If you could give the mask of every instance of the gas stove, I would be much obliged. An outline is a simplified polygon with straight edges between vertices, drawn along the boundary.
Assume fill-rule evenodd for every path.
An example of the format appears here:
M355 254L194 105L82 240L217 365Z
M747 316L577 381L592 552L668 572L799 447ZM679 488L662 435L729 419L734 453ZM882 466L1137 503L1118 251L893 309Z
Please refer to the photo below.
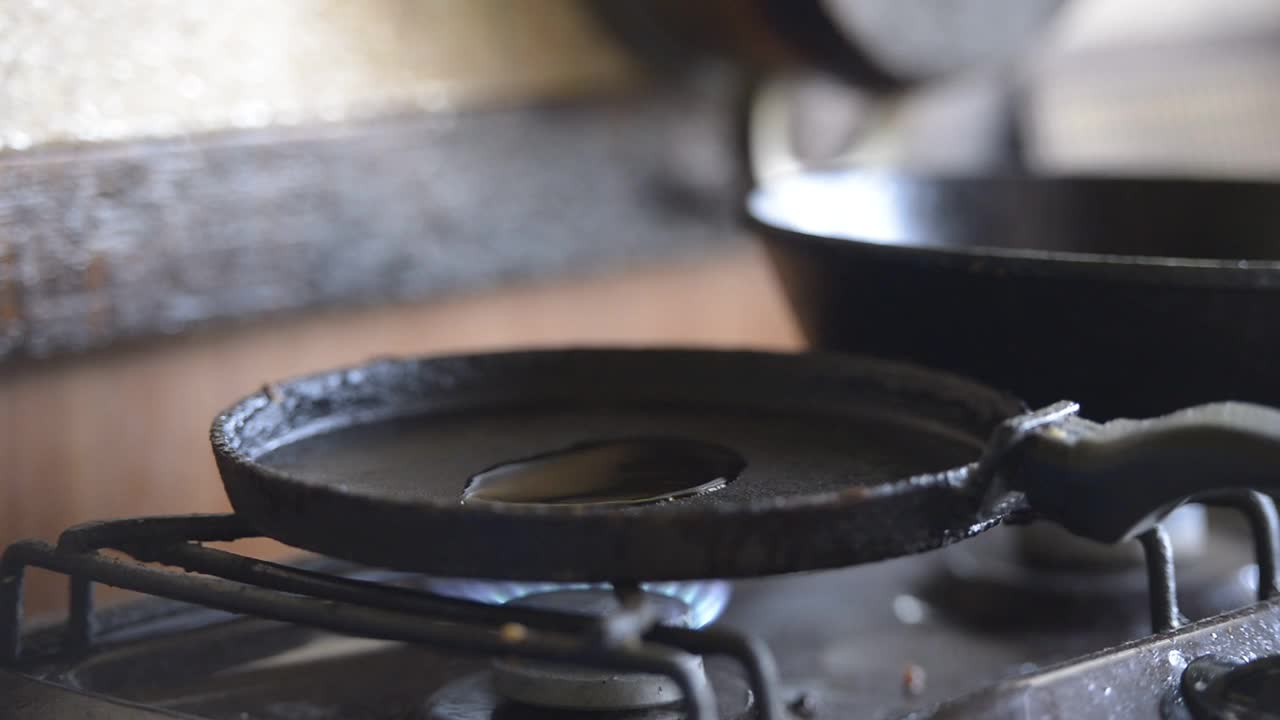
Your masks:
M203 545L256 534L234 515L142 518L89 524L66 531L55 546L30 540L10 547L4 558L1 694L9 699L3 717L214 718L230 720L373 719L471 720L588 717L615 720L664 720L688 717L682 683L707 684L717 718L1151 718L1275 717L1227 713L1235 695L1274 692L1275 661L1257 660L1280 653L1280 600L1258 591L1274 578L1274 518L1267 502L1249 504L1263 568L1250 561L1249 529L1215 519L1213 532L1197 535L1203 515L1167 524L1185 559L1173 564L1169 536L1134 555L1117 550L1067 568L1062 541L1049 527L1007 527L936 552L839 570L736 581L697 581L605 586L447 579L373 569L316 555L279 565ZM23 568L42 567L69 575L72 609L65 623L19 630ZM132 588L158 597L95 612L91 601L93 582ZM1233 669L1255 660L1253 674Z
M210 440L234 513L109 520L69 528L52 544L34 539L11 544L0 560L0 685L10 717L179 717L227 720L539 720L568 717L607 720L807 720L829 718L1160 718L1186 720L1275 718L1280 704L1280 521L1267 488L1280 444L1280 411L1241 404L1215 404L1145 421L1089 422L1068 402L1029 412L1012 398L952 375L856 356L708 351L572 349L378 361L273 384L244 398L214 419ZM35 628L22 620L22 584L28 567L69 577L69 613L62 624ZM265 537L311 552L292 564L237 553L235 542ZM155 599L98 611L92 598L98 583L140 592Z

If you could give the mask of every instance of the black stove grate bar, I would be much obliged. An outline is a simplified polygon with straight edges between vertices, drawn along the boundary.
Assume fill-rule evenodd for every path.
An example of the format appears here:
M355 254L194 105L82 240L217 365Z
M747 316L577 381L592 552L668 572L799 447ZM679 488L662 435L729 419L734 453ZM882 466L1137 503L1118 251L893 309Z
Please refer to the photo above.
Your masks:
M1211 495L1203 501L1209 504L1235 509L1244 515L1249 524L1254 546L1254 552L1258 570L1258 599L1264 601L1280 595L1280 572L1277 567L1280 556L1280 521L1274 500L1264 493L1249 490Z
M1244 515L1249 525L1258 573L1257 598L1261 602L1280 595L1280 580L1277 576L1277 566L1280 561L1280 520L1274 499L1265 494L1250 490L1229 490L1207 493L1195 499L1200 503L1235 509ZM1171 631L1186 623L1186 619L1179 611L1176 590L1175 566L1172 545L1167 533L1162 526L1157 525L1137 537L1144 551L1148 580L1150 609L1153 633L1159 634Z
M1153 634L1159 634L1171 631L1186 623L1186 619L1179 611L1176 589L1175 566L1172 545L1168 534L1162 526L1158 525L1137 536L1144 552L1148 576L1150 609Z
M628 618L596 618L446 598L419 591L297 569L198 545L198 541L231 540L257 535L233 515L140 518L87 524L64 531L57 546L31 539L10 545L0 562L0 661L15 662L21 653L22 586L25 567L38 567L69 575L72 600L66 642L70 648L83 648L93 642L92 584L97 582L228 611L357 635L424 644L446 649L606 667L626 672L645 672L668 676L684 691L689 718L715 718L715 705L711 690L678 661L679 651L730 656L744 666L764 720L781 719L773 658L762 642L730 631L671 628L636 621L652 614L631 602ZM102 556L98 549L120 549L141 563ZM140 562L168 563L200 575L151 567ZM618 628L630 629L629 637L619 636Z
M82 551L180 541L197 542L231 541L262 536L235 514L195 514L170 516L150 516L81 523L63 531L56 546L61 550Z

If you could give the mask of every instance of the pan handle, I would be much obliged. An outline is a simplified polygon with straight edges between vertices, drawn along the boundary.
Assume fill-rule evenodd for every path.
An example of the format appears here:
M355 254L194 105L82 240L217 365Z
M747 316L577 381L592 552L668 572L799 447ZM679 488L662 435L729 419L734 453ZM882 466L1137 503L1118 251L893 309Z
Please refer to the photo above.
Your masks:
M1038 515L1059 523L1077 535L1105 542L1128 540L1153 527L1162 517L1182 503L1216 491L1241 488L1261 490L1280 490L1280 410L1250 403L1224 402L1197 406L1148 420L1119 419L1099 424L1073 415L1038 427L1022 441L1015 463L1003 471L1009 489L1023 491L1030 508Z

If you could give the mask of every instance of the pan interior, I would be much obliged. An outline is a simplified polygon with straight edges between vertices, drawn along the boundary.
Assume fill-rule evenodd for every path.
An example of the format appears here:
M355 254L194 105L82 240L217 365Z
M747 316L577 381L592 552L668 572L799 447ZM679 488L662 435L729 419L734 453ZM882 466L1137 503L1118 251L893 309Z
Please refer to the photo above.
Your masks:
M736 477L711 492L613 509L623 512L661 512L669 508L754 503L891 482L912 475L942 471L974 461L981 451L981 440L964 432L877 408L850 408L848 415L740 408L636 406L614 407L515 407L468 411L428 412L336 428L320 425L317 432L299 434L259 456L258 463L304 482L395 502L467 508L461 500L470 479L496 466L585 444L657 437L715 445L738 454L744 463Z
M451 577L588 582L738 577L832 567L922 551L989 526L955 484L963 475L921 477L974 462L994 427L1022 409L1015 399L952 375L869 358L818 353L794 355L745 351L571 349L380 361L271 385L220 414L212 429L213 447L233 508L259 531L289 544L366 563ZM651 471L654 447L673 447L677 456L711 464L717 478L690 472L654 493L628 482L626 503L601 502L593 487L583 494L533 492L521 482L521 499L474 502L463 497L474 477L515 461L556 456L567 448L609 449L647 438L639 475Z

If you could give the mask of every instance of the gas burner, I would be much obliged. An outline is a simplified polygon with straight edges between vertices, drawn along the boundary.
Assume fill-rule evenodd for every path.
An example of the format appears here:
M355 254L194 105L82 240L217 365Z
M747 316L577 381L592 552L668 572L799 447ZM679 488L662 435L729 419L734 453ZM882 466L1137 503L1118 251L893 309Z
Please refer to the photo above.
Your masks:
M610 586L603 583L577 583L531 582L429 577L424 580L425 588L438 595L494 605L502 605L519 601L530 596L580 590L607 591ZM667 623L695 629L706 626L718 618L727 606L731 596L731 585L726 581L703 580L697 581L640 583L639 588L657 598L669 598L679 602L685 609L681 617Z
M567 710L613 711L640 709L676 704L683 699L683 691L668 677L646 673L623 673L577 666L515 658L497 658L492 661L493 685L502 696L514 702L539 707ZM596 618L606 618L630 607L646 607L653 621L667 626L687 628L691 626L691 608L673 597L641 591L630 595L598 589L571 589L529 594L512 601L513 606L571 613ZM689 675L704 685L707 681L702 659L693 654L678 658Z
M637 716L648 718L677 717L679 712L670 708L683 700L683 692L669 677L648 673L622 673L585 667L512 658L493 659L489 676L481 679L470 678L448 686L429 704L433 717L448 718L490 717L505 702L499 715L516 717L521 710L532 714L536 709L608 712L631 717L634 711L668 707L664 710ZM714 621L726 608L731 592L727 581L640 583L637 594L628 595L604 584L574 583L542 583L430 578L425 585L433 592L445 596L514 607L554 611L602 619L624 610L623 602L644 603L654 622L667 627L698 629ZM717 705L738 708L725 717L737 717L749 708L751 693L741 682L727 675L716 682ZM687 654L677 659L701 685L710 682L701 657ZM741 694L742 702L731 702ZM718 697L728 691L731 697Z

